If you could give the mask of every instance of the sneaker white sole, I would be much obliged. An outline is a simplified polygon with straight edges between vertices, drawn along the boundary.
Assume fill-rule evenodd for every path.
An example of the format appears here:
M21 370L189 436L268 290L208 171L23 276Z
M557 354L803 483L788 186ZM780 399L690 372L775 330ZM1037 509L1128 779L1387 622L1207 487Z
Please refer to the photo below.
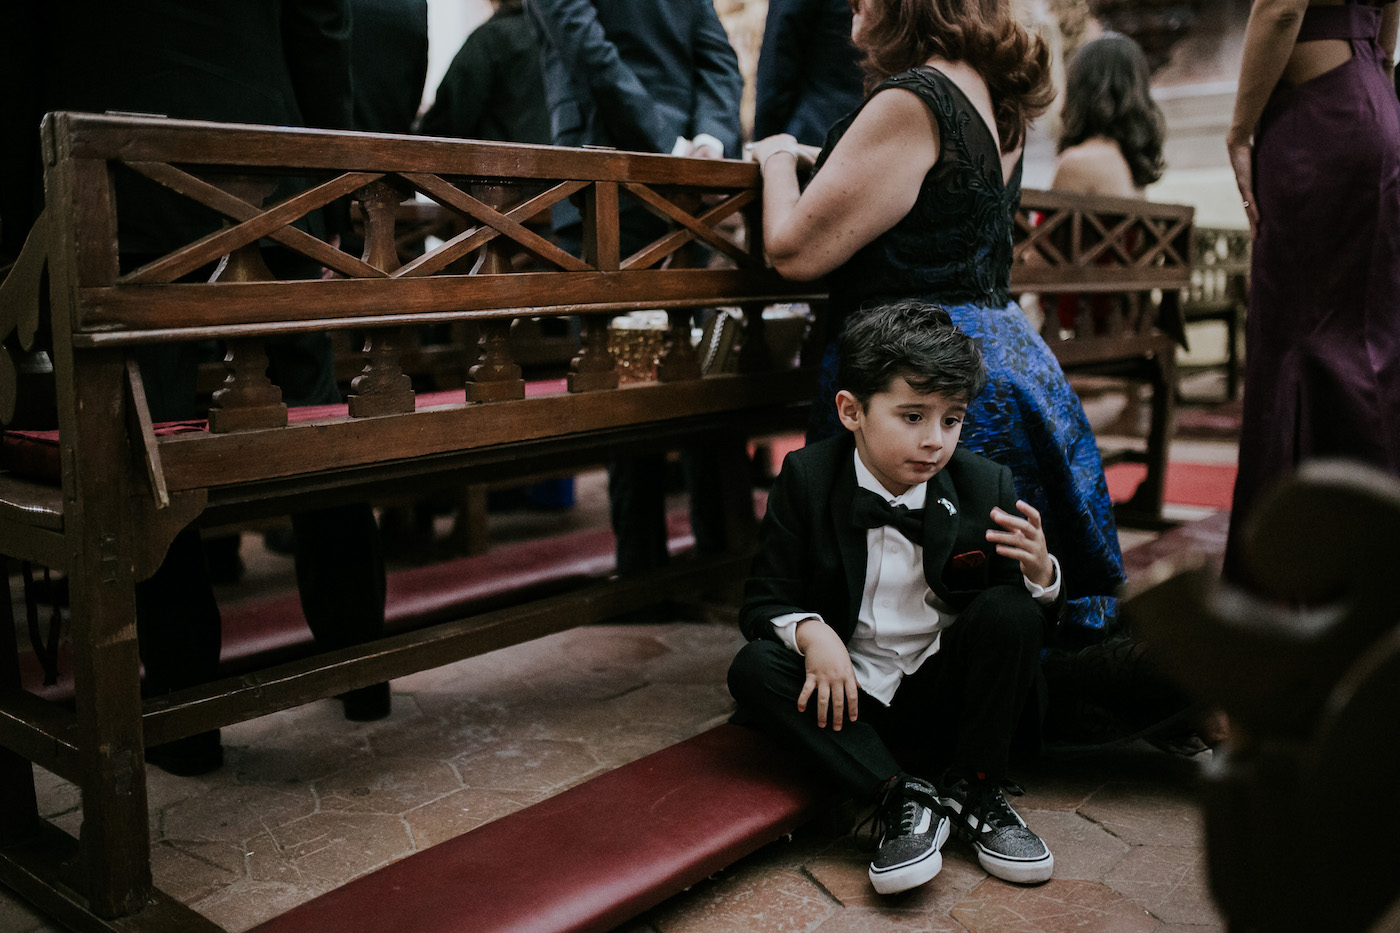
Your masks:
M931 880L941 871L943 860L939 851L949 838L950 828L948 821L944 820L941 824L939 834L931 851L921 858L882 870L878 870L872 865L868 872L870 880L876 892L883 895L899 893L919 886Z
M1053 854L1049 853L1043 858L1035 860L1010 860L985 851L980 847L974 846L977 850L979 863L991 875L1005 881L1023 884L1034 884L1048 881L1052 877L1054 864Z
M877 893L884 895L899 893L919 886L929 881L940 872L942 865L941 853L933 849L928 855L918 861L878 872L873 866L869 872L870 881Z

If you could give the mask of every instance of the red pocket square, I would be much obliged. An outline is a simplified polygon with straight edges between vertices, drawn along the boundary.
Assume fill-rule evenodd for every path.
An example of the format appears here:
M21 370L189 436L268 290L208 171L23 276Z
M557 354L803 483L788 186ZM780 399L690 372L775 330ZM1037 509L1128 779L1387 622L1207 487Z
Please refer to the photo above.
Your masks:
M951 564L954 569L962 571L968 571L979 567L986 562L986 554L980 550L975 550L956 555L951 558Z
M945 586L952 592L968 592L986 589L989 566L985 553L979 550L975 550L952 556L946 564L943 577Z

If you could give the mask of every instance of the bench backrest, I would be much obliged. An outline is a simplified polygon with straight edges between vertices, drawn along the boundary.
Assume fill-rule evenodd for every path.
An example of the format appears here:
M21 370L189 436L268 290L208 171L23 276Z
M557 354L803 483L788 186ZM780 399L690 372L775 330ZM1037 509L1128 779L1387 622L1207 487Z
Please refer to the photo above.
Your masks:
M1103 346L1056 349L1067 357L1113 357L1115 340L1162 333L1184 343L1184 325L1179 306L1179 293L1190 286L1194 256L1194 207L1050 190L1026 190L1017 219L1013 286L1019 291L1075 296L1072 322L1058 321L1055 306L1047 306L1042 334L1053 347L1062 341L1095 341Z
M633 394L626 405L578 401L577 397L619 385L606 325L615 314L642 309L672 310L675 336L688 338L691 308L733 305L748 314L752 338L767 304L822 297L811 285L788 283L765 266L745 228L758 217L758 172L754 165L630 153L58 112L44 123L47 209L40 236L51 274L60 431L75 439L86 430L74 414L105 398L140 402L143 389L129 351L147 345L216 338L228 346L227 379L213 401L208 434L156 439L147 424L135 424L160 466L151 471L157 494L433 454L461 446L463 433L449 415L410 427L356 430L355 421L414 411L415 399L396 357L399 331L416 325L468 321L480 326L483 352L462 390L460 404L523 399L523 384L505 338L513 318L581 314L585 334L568 382L575 405L529 411L473 433L478 446L558 432L560 418L573 418L581 432L617 421L683 417L671 392ZM368 331L369 347L345 417L299 433L264 373L263 339L301 331ZM143 205L126 196L134 180L160 195L224 218L223 228L172 246L132 269L120 269L118 243ZM462 231L401 266L394 218L405 195L416 192L461 218ZM364 255L352 255L308 233L317 212L354 197L364 219ZM620 216L630 202L672 221L672 231L630 255L620 252ZM583 257L568 254L540 233L551 207L570 197L583 207ZM259 245L271 242L301 256L327 276L280 282L267 270ZM675 339L662 366L662 382L699 381L700 367L688 339ZM709 246L726 267L687 267L678 256L694 240ZM30 312L8 310L10 325L28 343L37 324ZM746 344L747 372L766 370L761 334ZM698 412L734 405L736 388L692 405ZM516 272L511 259L523 250L535 257L530 272ZM139 423L146 405L127 408ZM213 277L189 277L218 264Z
M759 173L752 163L680 159L661 155L58 112L44 124L47 211L39 234L50 270L60 427L67 438L97 431L99 448L117 443L95 408L128 413L159 502L175 491L347 468L408 456L428 456L461 446L462 421L450 413L411 426L356 428L364 418L413 412L416 401L397 357L404 327L467 321L481 328L481 355L464 385L460 404L523 399L523 384L506 339L512 319L578 314L584 319L582 345L569 377L570 405L515 411L492 432L473 421L473 444L484 445L558 432L559 418L575 418L581 431L619 421L671 418L731 405L755 390L707 388L709 402L689 392L628 395L630 407L584 400L589 393L619 385L606 324L616 313L659 308L672 312L673 336L659 370L662 383L696 383L701 369L687 338L691 308L737 306L747 317L741 374L771 369L761 334L765 304L822 299L821 287L784 281L765 265L761 250ZM1018 290L1068 288L1089 293L1181 288L1190 275L1191 208L1030 190L1018 215L1013 283ZM279 391L267 381L261 341L281 333L324 331L369 332L365 363L344 418L289 427ZM227 379L213 401L208 434L155 437L144 414L143 387L128 352L142 345L218 339L228 346ZM141 205L117 195L134 184L223 218L223 228L172 246L134 268L121 270L117 243ZM402 237L421 217L396 222L407 194L415 194L457 217L459 232L401 265ZM319 210L357 199L364 230L364 254L355 256L307 232ZM583 207L582 257L565 252L539 232L551 207L567 198ZM621 253L620 216L629 203L670 220L672 231L628 255ZM278 281L266 268L259 245L271 242L301 256L326 277ZM0 329L30 343L38 322L25 301L5 301ZM682 249L694 241L706 244L720 261L703 268L686 267ZM761 391L798 391L802 381L777 374ZM530 271L515 271L514 256L531 256ZM189 278L217 263L213 277Z

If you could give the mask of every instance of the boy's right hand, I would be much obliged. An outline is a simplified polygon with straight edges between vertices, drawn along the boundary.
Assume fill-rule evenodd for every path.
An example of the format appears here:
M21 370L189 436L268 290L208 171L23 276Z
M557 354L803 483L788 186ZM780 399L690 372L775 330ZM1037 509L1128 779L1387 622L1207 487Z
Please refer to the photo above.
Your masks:
M856 722L858 714L858 688L848 651L839 636L821 619L808 619L799 623L794 634L795 643L805 658L806 678L798 699L798 711L805 712L809 700L815 692L817 705L816 714L818 728L825 728L829 716L834 731L840 731L844 721Z

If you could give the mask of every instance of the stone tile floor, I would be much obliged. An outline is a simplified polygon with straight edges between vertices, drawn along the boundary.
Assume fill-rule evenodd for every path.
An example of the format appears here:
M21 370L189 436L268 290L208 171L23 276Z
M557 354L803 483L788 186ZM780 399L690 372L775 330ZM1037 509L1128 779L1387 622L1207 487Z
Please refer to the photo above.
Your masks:
M236 933L353 878L718 724L732 711L723 676L741 638L721 611L710 621L590 626L396 680L391 718L377 723L347 723L335 701L321 701L225 729L226 765L207 777L177 778L153 768L148 779L156 885ZM1203 835L1195 798L1211 753L1186 760L1141 743L1106 752L1045 759L1015 775L1028 791L1015 805L1056 854L1055 878L1042 886L1018 887L987 877L963 843L949 842L941 875L921 889L891 898L874 894L865 875L866 859L848 834L855 814L839 811L758 852L620 928L622 933L754 933L896 931L1007 933L1221 931L1225 927L1207 891ZM606 513L602 477L590 474L579 482L579 503L567 519L535 514L502 520L496 532L512 537ZM285 586L290 564L245 536L245 593ZM82 819L75 787L41 772L40 807L58 825L76 835ZM57 928L0 888L0 931L46 933ZM1216 462L1234 456L1229 444L1178 444L1174 456ZM1156 539L1153 533L1123 531L1124 550ZM1178 516L1192 521L1210 515L1194 509Z

